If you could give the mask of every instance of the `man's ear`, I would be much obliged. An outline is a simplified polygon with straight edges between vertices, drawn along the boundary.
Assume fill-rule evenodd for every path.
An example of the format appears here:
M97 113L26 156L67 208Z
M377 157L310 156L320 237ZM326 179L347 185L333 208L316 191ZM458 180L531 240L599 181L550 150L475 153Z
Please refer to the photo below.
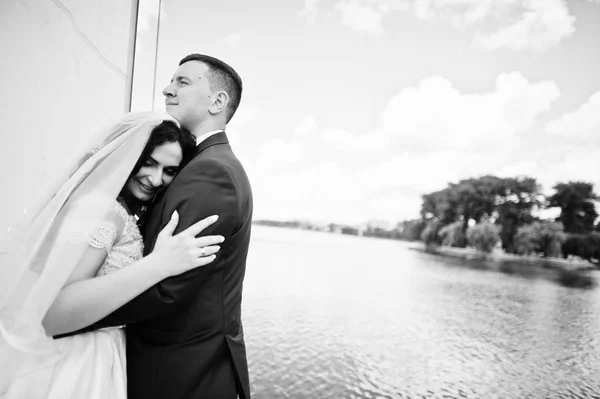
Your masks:
M227 107L229 101L229 97L227 93L224 91L220 91L214 96L214 100L212 104L209 109L209 113L215 115L219 113L224 111Z

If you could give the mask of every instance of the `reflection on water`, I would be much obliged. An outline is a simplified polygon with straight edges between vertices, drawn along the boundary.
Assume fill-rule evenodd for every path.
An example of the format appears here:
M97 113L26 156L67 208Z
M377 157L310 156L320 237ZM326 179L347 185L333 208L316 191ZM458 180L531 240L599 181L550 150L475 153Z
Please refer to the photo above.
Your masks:
M596 286L597 272L591 272L581 285L573 276L566 278L557 271L527 266L444 258L411 250L408 243L357 237L255 226L249 260L244 295L244 323L254 398L600 398L600 289Z

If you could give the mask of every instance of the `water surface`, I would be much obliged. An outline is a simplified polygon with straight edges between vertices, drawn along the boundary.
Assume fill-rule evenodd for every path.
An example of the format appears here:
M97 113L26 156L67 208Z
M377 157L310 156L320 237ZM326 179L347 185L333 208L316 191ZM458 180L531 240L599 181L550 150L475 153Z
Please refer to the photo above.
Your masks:
M257 399L304 398L600 398L600 290L596 284L598 271L584 274L590 284L574 287L556 271L525 266L446 258L414 251L404 242L270 227L254 226L244 292L244 327L248 351L253 397Z

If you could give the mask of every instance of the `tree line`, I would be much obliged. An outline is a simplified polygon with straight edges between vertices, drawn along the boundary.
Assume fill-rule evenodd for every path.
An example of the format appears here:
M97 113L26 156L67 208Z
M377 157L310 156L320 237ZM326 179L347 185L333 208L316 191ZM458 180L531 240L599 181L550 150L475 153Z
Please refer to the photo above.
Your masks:
M450 183L444 189L423 195L419 219L402 222L398 225L393 238L422 240L428 245L445 245L457 247L475 246L479 251L490 252L499 244L507 253L558 257L576 256L597 264L600 259L600 224L596 223L598 216L594 201L599 200L592 183L573 181L555 184L551 196L545 196L540 185L535 178L525 177L503 178L491 175L486 176L464 179L456 183ZM538 210L560 207L560 215L553 220L543 220L536 216Z

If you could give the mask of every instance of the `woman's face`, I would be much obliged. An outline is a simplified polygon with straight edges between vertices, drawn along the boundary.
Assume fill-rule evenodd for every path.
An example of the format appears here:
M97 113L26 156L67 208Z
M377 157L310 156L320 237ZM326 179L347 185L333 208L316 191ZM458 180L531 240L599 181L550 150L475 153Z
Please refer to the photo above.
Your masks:
M156 147L148 159L144 160L140 169L134 176L130 177L127 183L127 189L134 197L141 201L148 201L159 192L171 183L177 172L183 156L181 146L176 142L171 143L166 143Z

